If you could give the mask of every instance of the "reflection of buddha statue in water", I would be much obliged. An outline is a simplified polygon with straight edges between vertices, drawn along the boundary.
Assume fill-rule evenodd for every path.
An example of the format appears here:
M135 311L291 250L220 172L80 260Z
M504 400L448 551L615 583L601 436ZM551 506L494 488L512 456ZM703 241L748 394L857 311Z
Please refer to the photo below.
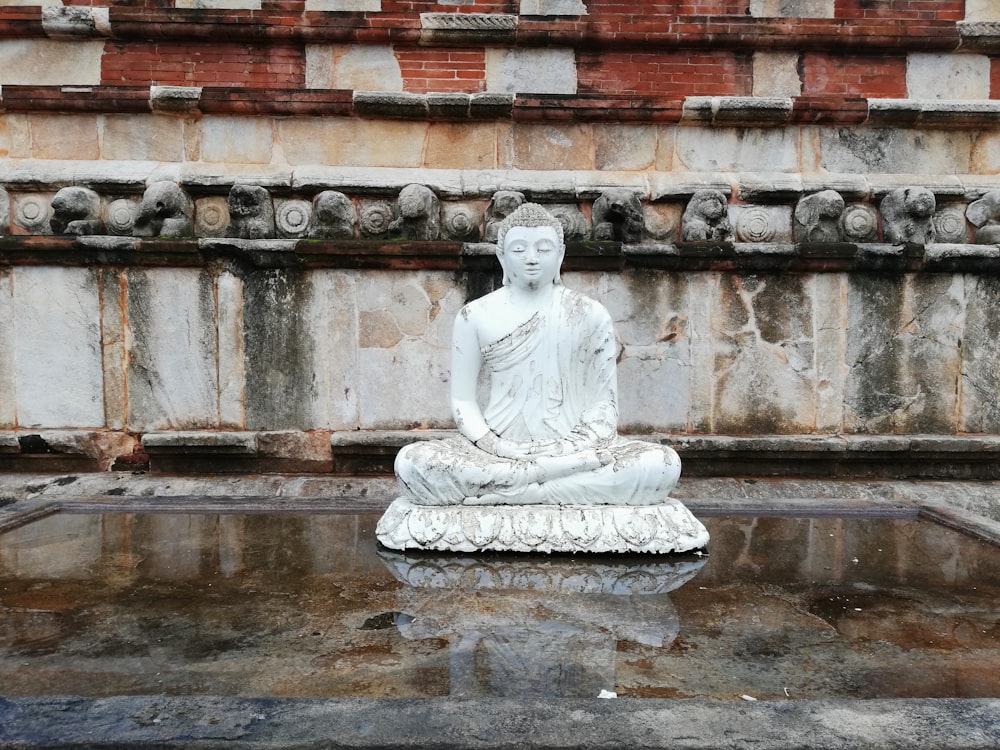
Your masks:
M525 204L503 220L498 233L498 254L504 273L504 287L466 305L454 323L451 384L452 408L460 435L454 438L419 442L405 447L396 458L396 472L408 506L634 506L663 505L680 474L680 460L670 447L621 438L617 433L616 343L610 315L601 304L563 286L558 275L565 250L560 223L537 204ZM477 401L478 379L485 370L490 390L485 409ZM702 546L708 540L703 528L678 502L676 506L698 527L699 543L689 543L684 549ZM583 521L586 530L605 522L597 518Z

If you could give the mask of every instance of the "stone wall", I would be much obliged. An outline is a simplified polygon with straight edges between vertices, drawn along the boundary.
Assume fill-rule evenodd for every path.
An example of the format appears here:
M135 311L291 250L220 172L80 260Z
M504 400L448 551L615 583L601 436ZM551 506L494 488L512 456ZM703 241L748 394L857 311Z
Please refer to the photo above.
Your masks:
M497 284L488 252L491 201L503 190L546 204L562 218L571 239L566 281L606 302L618 325L623 429L645 435L957 435L998 433L1000 379L995 362L1000 230L1000 16L993 3L955 0L861 1L692 0L655 6L586 0L451 2L375 0L181 0L120 5L2 4L0 21L0 309L8 323L0 331L0 458L78 454L102 467L145 461L139 441L229 456L269 456L294 469L328 464L331 432L449 427L447 376L450 323L460 305ZM142 230L137 225L148 186L171 182L187 196L190 231ZM413 184L432 192L439 229L390 231L400 193ZM256 235L231 216L233 186L263 186L274 216L274 232ZM314 200L328 190L342 194L354 217L340 234L313 233ZM721 196L728 228L698 235L684 211L705 190ZM640 205L641 226L602 225L599 201L623 189ZM83 188L94 210L71 229L54 206L67 188ZM807 219L818 194L836 214ZM911 211L904 196L924 196L930 208Z

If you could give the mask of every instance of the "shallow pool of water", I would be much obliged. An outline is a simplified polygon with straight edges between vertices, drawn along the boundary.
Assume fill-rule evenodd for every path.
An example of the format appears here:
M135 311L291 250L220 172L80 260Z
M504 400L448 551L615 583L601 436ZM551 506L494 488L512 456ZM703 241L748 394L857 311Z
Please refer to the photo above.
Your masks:
M703 518L712 535L708 556L656 557L402 555L379 548L374 540L375 514L60 513L0 535L0 695L76 694L90 696L146 694L300 697L595 696L603 689L627 696L783 699L1000 696L1000 549L930 522L911 518Z

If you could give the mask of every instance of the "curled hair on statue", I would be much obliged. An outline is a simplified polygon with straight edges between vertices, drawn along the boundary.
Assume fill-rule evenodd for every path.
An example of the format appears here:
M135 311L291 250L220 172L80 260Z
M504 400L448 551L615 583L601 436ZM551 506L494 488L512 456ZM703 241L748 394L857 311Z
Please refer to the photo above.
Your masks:
M509 287L510 283L504 261L504 245L507 232L514 227L536 228L541 227L550 227L556 232L560 254L565 252L564 231L562 223L542 206L535 203L524 203L503 219L498 226L497 235L497 256L503 269L503 285ZM561 285L561 276L558 271L553 281L554 285Z

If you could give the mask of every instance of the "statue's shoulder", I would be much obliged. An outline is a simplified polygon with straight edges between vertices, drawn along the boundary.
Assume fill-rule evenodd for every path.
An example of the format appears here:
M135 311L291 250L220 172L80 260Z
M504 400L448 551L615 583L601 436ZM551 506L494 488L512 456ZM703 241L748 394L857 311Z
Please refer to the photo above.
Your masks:
M563 286L562 291L562 304L568 309L572 309L583 313L588 319L611 323L611 318L610 314L604 305L594 298Z

